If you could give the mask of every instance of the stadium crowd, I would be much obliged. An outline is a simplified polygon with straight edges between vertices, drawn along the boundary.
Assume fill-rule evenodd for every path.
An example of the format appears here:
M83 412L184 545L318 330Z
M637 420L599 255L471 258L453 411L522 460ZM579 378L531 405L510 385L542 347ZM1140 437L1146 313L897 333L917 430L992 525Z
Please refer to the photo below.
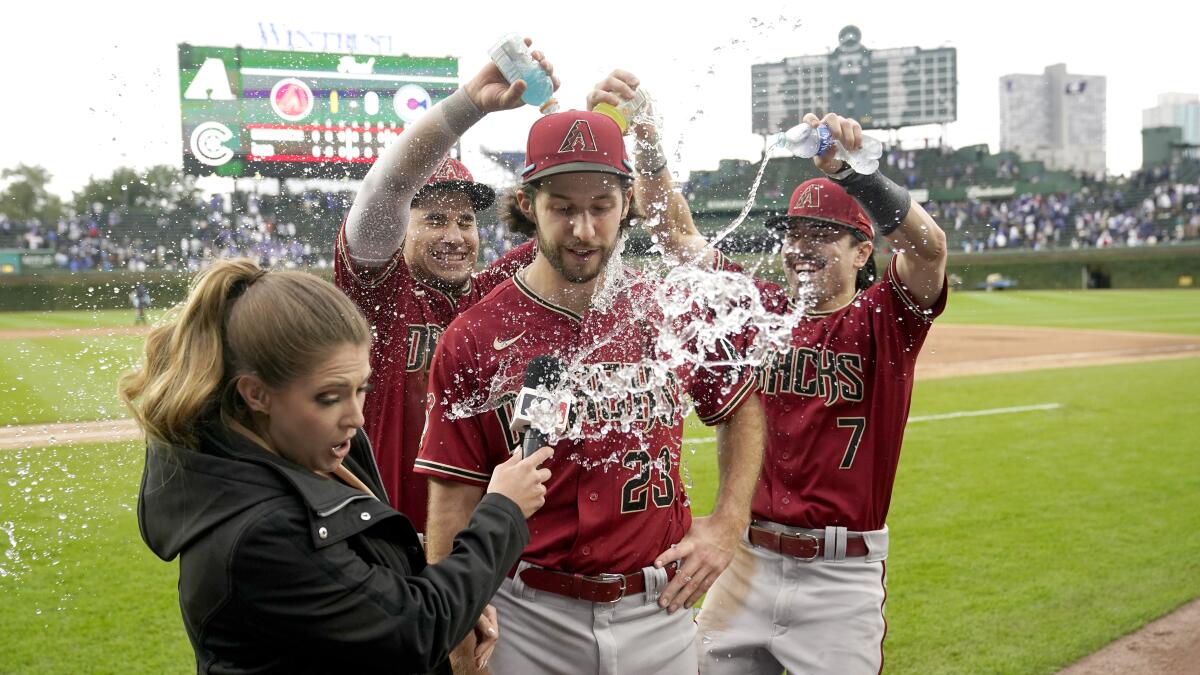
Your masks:
M272 195L246 195L234 205L229 195L216 195L192 209L160 213L124 213L117 209L65 218L52 225L12 222L0 214L0 248L12 248L39 252L53 252L55 266L70 272L157 269L194 271L201 267L204 260L250 256L271 267L331 266L332 235L345 215L353 194L309 191L282 199Z
M1100 183L1085 185L1079 192L1038 195L1021 195L1001 200L971 200L926 204L931 214L953 232L963 252L973 252L998 249L1103 248L1118 246L1140 246L1179 242L1200 237L1200 184L1163 182L1154 185L1141 201L1128 206L1121 189Z
M174 211L130 213L115 208L66 218L49 225L37 222L15 222L0 214L0 248L53 253L55 267L69 272L160 269L196 271L206 260L250 256L271 267L331 267L334 238L353 200L354 191L307 190L299 193L218 195ZM1127 178L1105 181L1081 175L1079 191L927 203L930 214L945 225L952 244L964 252L1012 249L1087 248L1158 245L1200 238L1200 183L1191 172L1167 166L1136 172ZM977 173L973 162L950 162L936 166L936 175L922 173L917 150L889 150L884 159L887 173L910 186L971 182ZM518 242L493 214L484 213L480 230L480 254L485 263L499 258ZM994 170L997 176L1019 177L1020 166L1001 157ZM773 190L766 184L759 195L770 198Z

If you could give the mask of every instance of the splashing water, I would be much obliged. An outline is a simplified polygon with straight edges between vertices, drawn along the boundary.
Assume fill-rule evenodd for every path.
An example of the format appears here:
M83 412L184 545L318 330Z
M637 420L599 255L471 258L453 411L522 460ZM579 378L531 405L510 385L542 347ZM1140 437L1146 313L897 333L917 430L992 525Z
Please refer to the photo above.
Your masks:
M21 565L17 540L15 536L15 525L11 520L0 524L0 533L4 534L7 540L7 547L4 552L5 563L0 564L0 578L12 576L16 573L16 566Z
M752 185L747 197L746 202L738 216L709 241L708 248L714 248L724 239L741 225L752 209L755 202L756 196L767 167L770 157L766 155L764 155L760 168Z
M537 391L543 399L528 410L531 426L545 434L551 443L600 439L612 433L626 434L633 443L646 444L644 430L656 424L676 426L692 411L689 399L680 396L679 376L691 368L759 368L789 343L792 330L814 303L803 282L792 311L781 315L767 310L750 273L706 269L692 264L668 264L661 258L640 272L629 268L624 259L625 235L617 241L600 284L595 288L586 320L615 311L631 312L631 317L614 322L611 334L598 336L565 358L563 376L557 389ZM520 376L505 375L502 368L482 392L449 406L447 419L473 417L510 404L522 384ZM654 333L653 350L634 364L588 363L591 356L627 337L630 323L652 327ZM739 216L711 240L713 247L743 223L753 206L770 157L765 156ZM605 457L584 457L574 453L566 458L588 469L618 467L624 447ZM558 411L563 404L571 411L565 426Z
M791 294L791 310L796 316L797 321L814 310L817 300L817 293L811 281L812 274L808 272L798 272L797 277L797 289Z
M612 334L600 335L564 358L564 373L557 389L537 391L544 398L527 412L532 426L547 435L551 443L599 439L614 433L627 434L629 442L646 443L644 432L656 425L677 426L690 413L691 403L681 395L680 379L689 369L710 368L742 369L762 366L774 351L784 348L803 313L775 314L766 308L752 277L742 273L685 265L634 272L624 265L620 255L615 253L603 285L598 289L585 321L614 310L632 312L628 320L616 321ZM452 404L446 418L457 419L479 415L511 403L522 382L501 372L478 395ZM628 338L629 322L654 327L653 346L637 363L589 363L606 348ZM623 447L606 457L586 457L574 454L566 458L588 469L619 467L621 454L632 448ZM565 426L557 410L564 403L571 412Z
M527 412L533 427L546 434L552 443L601 438L613 433L625 434L631 443L645 443L641 430L655 424L678 425L690 412L691 402L680 392L681 373L702 368L743 369L765 367L775 353L788 347L793 329L816 302L803 277L790 312L779 314L768 310L753 279L757 264L744 273L706 269L690 264L667 264L665 252L657 241L652 249L664 255L640 271L632 269L624 258L626 237L620 237L583 320L618 311L631 314L607 335L589 336L588 344L575 346L573 353L562 355L564 371L557 389L538 391L545 398ZM521 373L505 375L504 368L469 399L453 403L446 413L449 420L474 416L511 404L522 383ZM609 346L621 347L620 340L628 340L628 322L649 327L653 332L651 346L637 363L595 363ZM708 247L713 249L744 223L754 206L772 153L765 153L739 214L709 240ZM603 457L571 455L567 459L587 468L609 469L620 465L619 453ZM686 121L671 153L676 161L682 160L684 140L706 113L698 107ZM753 40L732 38L729 44L713 49L714 62L730 51L747 50ZM766 30L770 21L754 17L748 24L752 34ZM573 410L565 427L558 408L565 403ZM780 15L778 25L799 25L799 20ZM657 107L652 107L654 118L635 121L659 123ZM707 81L715 72L711 64L700 78ZM694 83L697 93L701 93L701 82ZM677 395L663 397L664 390Z
M662 284L657 288L656 299L664 314L664 324L673 328L658 335L657 350L668 357L666 365L672 367L691 365L704 367L723 366L761 366L770 351L785 348L801 313L775 314L765 308L753 279L747 275L735 272L706 270L692 265L682 265L671 270ZM744 333L751 339L737 350L733 344Z
M627 234L621 234L617 241L602 276L602 281L594 290L591 304L594 309L601 312L607 312L611 310L615 301L623 290L627 289L631 281L627 278L629 272L623 260L623 255L628 237Z

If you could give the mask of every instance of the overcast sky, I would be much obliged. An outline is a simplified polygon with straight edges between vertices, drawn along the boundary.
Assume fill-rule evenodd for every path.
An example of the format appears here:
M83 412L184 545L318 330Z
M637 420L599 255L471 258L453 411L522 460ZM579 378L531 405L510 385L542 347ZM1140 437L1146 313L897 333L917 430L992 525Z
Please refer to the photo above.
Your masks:
M954 147L984 142L998 149L998 77L1011 73L1039 73L1049 64L1066 62L1070 73L1108 76L1108 164L1111 172L1126 173L1140 165L1141 111L1165 91L1200 92L1195 26L1181 3L1146 1L1109 10L1101 3L1007 2L1000 3L900 2L815 3L744 1L717 5L712 3L318 2L245 1L197 3L9 3L1 29L0 168L20 162L45 165L55 176L54 188L65 195L119 165L181 164L181 151L176 44L263 46L259 22L300 30L391 35L396 53L459 57L461 78L468 79L484 63L487 49L504 31L528 35L549 55L564 83L557 97L569 107L580 107L590 86L616 66L635 72L659 102L671 151L679 148L680 167L706 170L725 157L756 159L762 143L750 130L750 65L796 55L824 53L835 46L839 29L848 24L858 25L867 48L956 46L959 80L958 121L949 126L947 139ZM526 132L537 112L529 108L491 116L469 132L463 142L469 160L475 147L522 150ZM910 130L905 139L937 134L937 127Z

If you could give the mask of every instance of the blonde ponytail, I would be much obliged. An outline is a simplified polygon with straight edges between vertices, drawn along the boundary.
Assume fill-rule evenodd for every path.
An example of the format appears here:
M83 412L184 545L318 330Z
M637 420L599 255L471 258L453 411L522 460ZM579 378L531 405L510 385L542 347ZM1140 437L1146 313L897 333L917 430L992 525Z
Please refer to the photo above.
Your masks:
M195 447L197 424L204 418L219 413L239 419L244 411L239 409L240 400L232 385L237 377L252 372L270 386L280 387L308 373L329 350L343 344L370 344L370 329L353 303L328 282L303 272L284 271L266 272L251 260L218 261L194 279L187 299L178 309L172 322L155 328L147 338L143 366L121 378L118 393L146 435L176 445Z

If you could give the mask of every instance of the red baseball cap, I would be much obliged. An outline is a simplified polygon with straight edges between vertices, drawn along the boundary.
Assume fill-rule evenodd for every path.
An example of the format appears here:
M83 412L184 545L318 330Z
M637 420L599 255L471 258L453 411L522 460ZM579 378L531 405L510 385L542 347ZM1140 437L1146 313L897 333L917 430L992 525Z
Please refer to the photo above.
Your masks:
M465 165L453 158L447 156L427 180L425 185L415 194L414 199L425 195L435 189L445 189L458 191L467 195L470 200L475 211L484 210L494 202L495 196L494 190L488 186L474 181L472 175Z
M797 187L791 197L786 215L776 216L768 219L765 224L770 229L787 230L793 225L806 220L828 223L848 228L861 235L867 241L873 241L875 233L871 221L856 201L840 186L828 178L815 178L804 182Z
M616 122L608 116L600 113L574 110L542 116L531 128L528 139L525 167L520 175L523 183L557 174L577 172L598 172L633 177L633 167L627 156L622 133Z

